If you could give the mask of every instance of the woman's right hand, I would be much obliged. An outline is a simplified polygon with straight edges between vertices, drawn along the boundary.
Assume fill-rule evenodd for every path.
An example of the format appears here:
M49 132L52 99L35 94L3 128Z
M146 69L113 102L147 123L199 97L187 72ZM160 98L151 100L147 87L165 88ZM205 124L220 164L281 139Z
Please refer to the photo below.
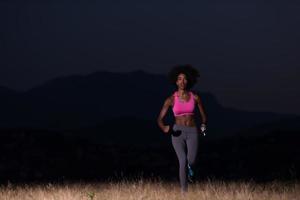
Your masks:
M168 133L170 129L170 127L171 126L167 125L163 127L163 131L164 133Z

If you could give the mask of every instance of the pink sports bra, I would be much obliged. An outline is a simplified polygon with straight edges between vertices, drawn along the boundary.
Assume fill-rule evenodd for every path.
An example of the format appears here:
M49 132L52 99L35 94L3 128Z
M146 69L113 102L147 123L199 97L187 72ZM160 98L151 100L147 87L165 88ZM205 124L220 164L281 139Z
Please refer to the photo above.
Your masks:
M181 101L179 98L177 90L173 95L174 97L174 104L172 109L175 116L189 115L193 115L194 113L195 103L194 96L192 92L189 92L190 97L188 101Z

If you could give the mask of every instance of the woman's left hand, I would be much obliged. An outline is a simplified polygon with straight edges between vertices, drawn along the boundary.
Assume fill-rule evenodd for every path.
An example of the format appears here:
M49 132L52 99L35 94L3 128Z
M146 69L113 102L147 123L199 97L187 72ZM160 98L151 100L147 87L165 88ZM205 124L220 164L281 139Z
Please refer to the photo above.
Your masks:
M206 129L206 124L201 124L200 129L200 133L204 135L205 137L206 133L207 127Z

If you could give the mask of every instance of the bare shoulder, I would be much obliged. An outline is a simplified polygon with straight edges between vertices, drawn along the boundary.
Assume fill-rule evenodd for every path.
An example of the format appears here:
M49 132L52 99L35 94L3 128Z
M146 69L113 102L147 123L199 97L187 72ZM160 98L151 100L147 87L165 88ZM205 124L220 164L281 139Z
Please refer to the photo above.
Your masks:
M196 102L200 102L201 100L200 101L200 96L198 92L192 92L195 100Z
M172 106L174 102L174 97L175 96L171 95L170 96L166 98L165 103L166 106Z

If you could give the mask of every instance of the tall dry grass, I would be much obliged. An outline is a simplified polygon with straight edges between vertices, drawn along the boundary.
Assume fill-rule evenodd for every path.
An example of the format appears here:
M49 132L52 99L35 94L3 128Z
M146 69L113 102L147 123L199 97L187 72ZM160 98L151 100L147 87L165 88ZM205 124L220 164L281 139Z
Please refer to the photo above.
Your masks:
M173 200L180 199L215 200L300 200L300 184L297 182L281 183L283 182L275 182L263 184L256 184L252 182L233 182L211 181L199 182L189 186L189 192L185 194L181 194L179 187L177 183L169 183L161 181L148 181L140 179L136 181L127 181L103 183L76 183L54 184L19 185L9 184L0 186L0 200L31 200L33 199L40 200L100 200L104 199L111 200Z

